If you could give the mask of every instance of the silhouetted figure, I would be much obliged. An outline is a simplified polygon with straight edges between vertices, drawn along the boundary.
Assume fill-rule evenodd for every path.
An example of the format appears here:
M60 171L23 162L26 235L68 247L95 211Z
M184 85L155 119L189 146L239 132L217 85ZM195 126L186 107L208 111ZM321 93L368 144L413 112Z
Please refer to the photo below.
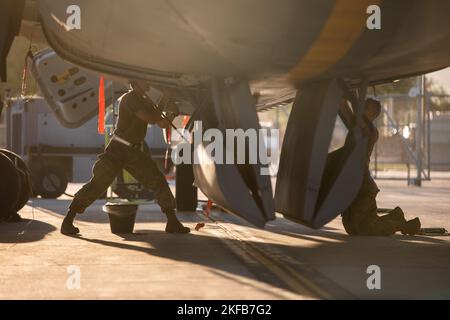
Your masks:
M401 208L397 207L384 216L378 216L376 198L379 188L371 176L369 169L370 158L374 147L378 139L378 131L373 122L381 114L381 106L378 100L371 99L367 99L365 105L365 110L362 122L358 124L361 128L364 135L368 137L368 151L366 161L366 166L362 184L360 189L356 197L350 205L342 214L342 221L346 232L350 235L358 235L387 236L392 235L399 231L405 234L413 235L419 232L421 224L419 218L417 218L407 221ZM341 113L348 121L353 117L353 113L345 100L341 106ZM346 144L351 137L350 134L346 138Z
M161 127L167 127L169 124L167 120L162 118L149 100L143 98L141 93L134 89L121 97L119 108L119 115L116 129L112 138L105 150L99 157L93 168L93 178L77 192L70 206L69 211L62 224L61 233L68 235L74 235L80 232L73 224L76 214L80 214L106 191L120 171L125 169L145 187L152 190L159 205L167 217L166 233L187 233L191 230L184 226L178 221L175 211L175 200L164 176L160 171L149 153L141 151L146 134L148 124L156 124Z

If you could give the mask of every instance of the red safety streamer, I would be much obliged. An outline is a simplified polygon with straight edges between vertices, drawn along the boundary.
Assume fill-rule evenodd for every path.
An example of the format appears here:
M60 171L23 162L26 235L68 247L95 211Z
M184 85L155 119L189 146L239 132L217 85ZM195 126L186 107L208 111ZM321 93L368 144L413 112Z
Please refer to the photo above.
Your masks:
M211 200L208 200L205 210L205 213L206 217L210 218L209 217L212 209L213 203Z
M198 231L204 227L205 227L206 223L208 220L212 209L213 203L211 200L208 200L206 205L205 205L203 210L205 215L205 222L199 223L198 222L194 230Z
M104 77L100 76L99 86L98 103L99 108L98 113L98 133L100 134L104 134L105 132L105 100L104 81Z
M187 125L190 119L190 116L186 116L188 115L184 116L182 123L182 127L185 128L186 128Z

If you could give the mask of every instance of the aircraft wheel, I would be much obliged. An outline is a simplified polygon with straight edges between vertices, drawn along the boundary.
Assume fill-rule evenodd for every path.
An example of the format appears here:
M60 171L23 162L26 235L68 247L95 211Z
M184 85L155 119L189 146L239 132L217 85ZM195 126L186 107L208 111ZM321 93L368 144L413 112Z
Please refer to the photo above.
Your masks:
M1 149L0 152L7 157L8 157L15 167L18 175L19 188L18 197L17 201L13 209L13 211L17 212L23 208L28 201L31 196L31 189L29 173L28 167L21 157L13 152L5 149Z
M19 192L20 188L19 179L18 173L13 163L7 156L0 152L0 217L0 221L6 219L13 212L19 197Z
M49 167L42 168L36 173L33 180L34 184L34 188L36 195L41 195L42 198L49 199L55 199L62 195L65 191L67 187L68 183L68 179L64 170L65 169L55 166L47 166Z
M176 195L177 211L195 211L197 206L197 187L193 186L194 178L193 170L192 165L188 164L181 164L176 166Z

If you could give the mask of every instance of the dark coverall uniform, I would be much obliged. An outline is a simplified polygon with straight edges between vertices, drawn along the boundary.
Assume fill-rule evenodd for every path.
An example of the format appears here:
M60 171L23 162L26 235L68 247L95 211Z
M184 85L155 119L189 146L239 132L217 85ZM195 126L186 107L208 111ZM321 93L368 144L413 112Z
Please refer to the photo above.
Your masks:
M149 153L142 152L141 148L147 132L147 123L136 116L135 112L142 110L149 112L154 112L151 105L133 91L131 91L122 96L119 106L119 115L116 128L114 135L132 144L133 145L129 146L117 141L113 138L110 142L93 167L93 178L77 192L70 206L70 210L81 213L105 192L122 169L126 170L145 187L152 190L159 205L164 213L173 213L175 209L175 200L164 176L159 169Z
M366 162L366 167L363 179L362 185L356 197L347 209L342 213L342 222L347 233L350 235L384 236L393 235L397 230L397 223L388 216L379 217L377 213L377 208L376 197L379 191L377 185L371 176L369 169L370 157L374 147L378 139L378 130L369 120L364 117L364 122L366 126L363 130L364 134L368 136L368 152ZM351 138L349 133L346 143Z

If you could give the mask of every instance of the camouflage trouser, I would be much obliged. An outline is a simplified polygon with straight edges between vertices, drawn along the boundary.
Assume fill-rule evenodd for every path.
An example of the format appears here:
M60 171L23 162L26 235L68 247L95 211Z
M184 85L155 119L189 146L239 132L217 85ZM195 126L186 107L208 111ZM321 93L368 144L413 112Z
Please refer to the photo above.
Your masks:
M364 197L354 202L342 215L342 221L346 232L350 235L382 236L389 236L394 234L397 230L397 223L393 221L387 216L378 217L376 201L374 197Z
M149 153L145 153L140 150L133 149L113 140L109 144L104 153L100 155L98 160L93 167L93 178L77 192L70 206L70 210L81 213L105 192L122 169L126 170L146 188L152 190L159 205L164 213L170 213L174 211L175 207L175 200L164 176L159 169Z
M355 199L342 215L342 222L346 231L350 235L384 236L394 235L398 228L397 223L388 216L378 216L377 209L376 196L378 192L378 188L373 180L370 176L370 172L367 170L364 177L361 189Z

